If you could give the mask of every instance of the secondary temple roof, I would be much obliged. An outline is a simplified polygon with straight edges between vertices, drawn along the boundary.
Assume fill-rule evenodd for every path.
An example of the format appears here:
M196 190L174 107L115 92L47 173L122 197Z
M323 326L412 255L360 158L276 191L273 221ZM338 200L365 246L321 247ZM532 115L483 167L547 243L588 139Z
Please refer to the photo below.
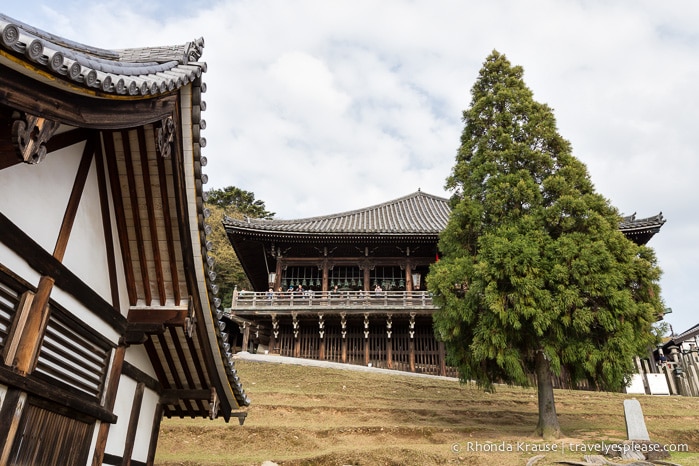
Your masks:
M451 211L448 199L432 195L420 190L403 197L366 208L340 213L302 219L288 220L250 219L239 220L226 217L224 222L227 230L245 232L250 235L264 236L277 234L283 236L295 234L332 236L381 235L438 235L446 227ZM618 228L629 238L640 244L645 244L666 222L661 213L652 217L636 219L635 214L623 218Z
M253 231L289 233L318 233L326 235L363 234L399 235L408 234L425 234L438 235L447 223L451 210L447 200L418 190L414 193L388 202L365 208L342 213L296 220L273 220L255 219L237 220L226 217L226 225Z

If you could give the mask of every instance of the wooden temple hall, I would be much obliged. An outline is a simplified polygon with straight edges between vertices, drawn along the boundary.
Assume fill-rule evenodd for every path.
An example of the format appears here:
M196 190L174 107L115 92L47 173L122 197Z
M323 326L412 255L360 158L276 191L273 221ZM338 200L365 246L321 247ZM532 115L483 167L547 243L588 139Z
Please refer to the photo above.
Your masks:
M238 350L267 351L285 356L316 359L440 375L456 375L455 370L445 364L445 346L435 338L431 316L436 309L424 284L430 265L438 259L437 238L446 225L450 214L449 200L419 191L412 194L371 207L343 213L296 220L224 219L228 237L254 289L235 292L230 309L228 330L237 336ZM662 213L650 218L638 219L633 215L622 219L620 229L629 239L644 245L664 224Z
M204 46L203 38L178 45L111 50L92 47L61 38L0 14L0 465L153 465L162 417L219 418L219 422L245 419L250 401L235 369L218 292L203 202L206 158L204 154L205 62L200 61Z

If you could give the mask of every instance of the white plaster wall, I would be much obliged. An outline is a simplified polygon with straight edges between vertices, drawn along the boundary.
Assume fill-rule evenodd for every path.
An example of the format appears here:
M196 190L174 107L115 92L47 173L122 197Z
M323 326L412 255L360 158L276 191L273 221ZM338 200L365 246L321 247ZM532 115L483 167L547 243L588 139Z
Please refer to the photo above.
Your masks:
M53 252L85 144L79 143L62 150L48 154L44 161L36 165L18 164L0 171L0 211L35 240L48 254ZM100 203L96 164L94 160L91 166L64 257L63 264L107 302L112 303L104 233ZM115 342L118 338L111 328L86 309L71 296L56 287L52 292L52 298L74 314ZM120 244L108 186L112 232L121 312L125 317L129 304ZM0 243L0 262L34 285L38 284L39 276L25 261Z
M111 454L121 457L123 454L130 416L131 408L136 387L136 381L126 377L121 377L119 384L113 412L117 417L117 423L110 425L105 452Z
M104 231L98 186L96 164L93 160L71 232L63 263L67 267L94 290L104 299L111 303L111 296Z
M154 370L144 346L145 345L132 345L127 348L124 359L155 379L157 379L157 375Z
M16 254L2 243L0 243L0 262L26 281L36 286L39 282L40 276L25 260Z
M0 211L14 223L26 232L48 252L53 253L65 210L69 199L84 143L80 143L59 151L50 153L41 163L34 165L21 163L0 171Z
M121 457L123 455L131 412L131 408L135 394L137 384L134 380L123 376L120 380L117 395L113 412L118 416L117 423L110 426L105 452ZM143 461L147 459L148 450L155 411L159 398L157 394L146 388L144 393L134 445L132 459Z
M147 460L151 437L155 413L159 399L158 393L146 389L144 393L142 407L140 412L132 457L132 459L144 462Z

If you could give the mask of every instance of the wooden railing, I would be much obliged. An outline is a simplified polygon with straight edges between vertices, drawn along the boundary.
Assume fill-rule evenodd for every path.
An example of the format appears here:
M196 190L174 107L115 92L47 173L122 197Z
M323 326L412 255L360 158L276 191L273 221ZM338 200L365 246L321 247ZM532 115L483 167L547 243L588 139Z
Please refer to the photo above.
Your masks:
M359 291L319 292L315 291L295 292L250 292L244 291L234 293L231 310L257 308L284 307L307 307L326 306L351 308L402 307L414 307L433 308L432 296L426 291L371 291L367 292Z

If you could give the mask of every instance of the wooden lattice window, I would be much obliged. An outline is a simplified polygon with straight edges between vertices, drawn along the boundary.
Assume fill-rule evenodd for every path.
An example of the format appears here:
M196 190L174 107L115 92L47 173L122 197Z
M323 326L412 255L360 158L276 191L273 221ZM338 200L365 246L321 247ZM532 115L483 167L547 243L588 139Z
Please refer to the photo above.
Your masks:
M20 296L16 288L9 287L3 279L4 275L0 274L0 353L5 345L18 304Z
M82 395L86 395L99 401L104 387L112 346L110 342L66 311L59 307L52 304L50 316L39 355L37 366L34 372L36 376L58 385L67 390Z

